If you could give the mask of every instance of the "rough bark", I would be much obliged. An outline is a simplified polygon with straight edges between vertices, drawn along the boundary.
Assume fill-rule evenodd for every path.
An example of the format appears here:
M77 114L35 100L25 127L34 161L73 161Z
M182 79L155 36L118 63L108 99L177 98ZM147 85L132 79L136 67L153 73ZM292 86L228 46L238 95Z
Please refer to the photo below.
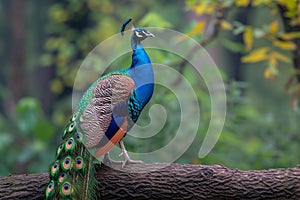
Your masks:
M155 163L151 164L136 164L126 166L125 171L116 170L100 164L97 170L97 180L99 181L98 194L101 199L123 199L186 199L300 199L300 167L283 169L253 170L246 171L228 168L222 165L213 165L209 166L201 165L174 164ZM48 173L40 174L20 175L0 177L0 199L44 199L44 189L48 181Z

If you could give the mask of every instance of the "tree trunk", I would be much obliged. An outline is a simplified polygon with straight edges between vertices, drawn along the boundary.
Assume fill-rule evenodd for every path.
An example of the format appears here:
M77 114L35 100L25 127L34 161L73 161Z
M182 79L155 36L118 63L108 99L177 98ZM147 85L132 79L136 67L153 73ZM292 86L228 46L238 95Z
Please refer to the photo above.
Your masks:
M149 199L210 199L300 199L300 167L283 169L257 170L252 170L246 171L228 168L222 165L214 165L210 166L200 165L154 163L152 164L133 164L125 167L126 171L121 171L102 165L98 165L96 177L99 183L97 196L101 199ZM44 190L49 179L48 173L41 173L43 174L20 175L0 177L0 199L44 199Z
M293 19L288 17L287 12L288 12L287 8L281 5L278 5L278 7L281 17L282 18L285 32L289 33L292 32L299 32L300 30L300 26L298 25L290 25L292 24L291 21ZM294 39L293 41L296 47L295 48L292 52L293 54L293 61L294 67L296 71L296 77L299 84L300 82L300 39L298 38L299 39ZM297 5L300 6L300 2L298 0Z
M11 40L10 64L11 62L10 69L10 75L8 83L9 87L11 91L14 102L18 102L26 93L25 68L25 57L24 53L25 38L24 11L25 1L11 0L10 3L10 11L9 16L11 27L10 25L11 33ZM15 105L9 105L13 107Z

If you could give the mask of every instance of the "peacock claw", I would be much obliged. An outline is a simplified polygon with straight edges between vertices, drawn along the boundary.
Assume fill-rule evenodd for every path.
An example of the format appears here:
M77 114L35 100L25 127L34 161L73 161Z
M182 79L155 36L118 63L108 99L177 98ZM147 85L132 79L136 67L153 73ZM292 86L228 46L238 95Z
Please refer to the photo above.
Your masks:
M122 163L122 168L124 168L126 164L139 164L144 162L140 160L133 160L129 158L126 159L125 157L125 159Z
M124 163L121 161L117 161L113 160L109 157L109 153L106 153L104 156L103 161L102 159L102 163L108 166L117 165Z
M122 168L124 168L126 164L134 164L143 163L143 161L139 160L132 160L130 159L128 154L125 148L123 141L122 140L119 142L122 150L122 153L118 156L122 156L123 154L124 160L122 163Z

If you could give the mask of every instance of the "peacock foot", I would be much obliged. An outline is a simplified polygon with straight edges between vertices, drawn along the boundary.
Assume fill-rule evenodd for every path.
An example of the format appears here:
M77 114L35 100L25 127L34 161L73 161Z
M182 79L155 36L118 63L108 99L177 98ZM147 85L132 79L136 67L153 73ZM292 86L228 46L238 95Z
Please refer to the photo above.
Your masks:
M122 161L122 168L124 168L126 164L139 164L144 162L140 160L134 160L130 159L127 153L127 151L125 155L123 152L118 156L123 156L124 157L124 161Z
M103 160L102 161L103 164L107 166L118 165L123 164L123 161L116 161L111 159L109 155L109 153L106 153L104 156Z
M124 161L122 163L122 168L124 168L126 164L134 164L143 163L143 161L139 160L134 160L130 159L128 154L125 148L123 141L121 139L120 143L120 147L121 145L122 153L118 156L122 156L124 157Z

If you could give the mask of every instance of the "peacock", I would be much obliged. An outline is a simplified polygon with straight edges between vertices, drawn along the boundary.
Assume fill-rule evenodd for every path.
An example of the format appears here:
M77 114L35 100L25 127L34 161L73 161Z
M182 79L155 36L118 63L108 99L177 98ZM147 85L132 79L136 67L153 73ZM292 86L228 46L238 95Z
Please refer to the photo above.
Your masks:
M63 142L57 147L55 160L50 167L50 181L47 186L45 191L46 199L96 199L96 188L97 182L95 178L95 168L94 161L104 156L103 161L108 163L117 162L110 159L108 152L119 142L124 160L121 162L123 168L127 163L141 162L130 159L124 145L122 139L138 119L141 112L152 96L154 88L154 78L153 69L149 58L141 43L144 39L155 36L144 28L132 28L131 46L133 52L131 67L115 71L101 77L92 84L83 95L75 111L62 135ZM130 23L131 19L127 19L121 27L120 31L123 36L125 27Z

